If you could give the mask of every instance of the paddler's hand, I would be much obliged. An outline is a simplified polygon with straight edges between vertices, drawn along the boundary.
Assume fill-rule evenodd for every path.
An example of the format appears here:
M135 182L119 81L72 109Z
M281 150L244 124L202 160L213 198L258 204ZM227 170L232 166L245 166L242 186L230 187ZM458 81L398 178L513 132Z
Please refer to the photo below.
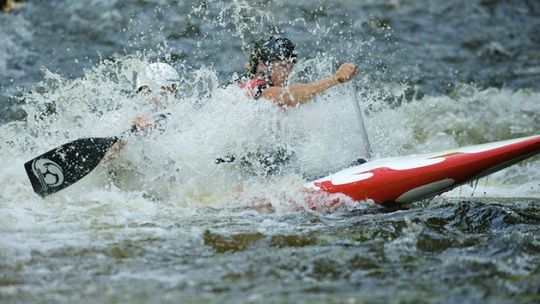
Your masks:
M142 115L137 117L131 122L132 130L136 132L147 132L155 127L155 125L151 122L147 116L148 115Z
M344 83L349 81L355 76L358 74L356 65L352 63L343 63L338 69L333 78L337 80L336 81L340 83Z
M121 139L118 141L112 146L104 157L102 161L106 166L110 165L111 161L117 156L127 143L125 140Z

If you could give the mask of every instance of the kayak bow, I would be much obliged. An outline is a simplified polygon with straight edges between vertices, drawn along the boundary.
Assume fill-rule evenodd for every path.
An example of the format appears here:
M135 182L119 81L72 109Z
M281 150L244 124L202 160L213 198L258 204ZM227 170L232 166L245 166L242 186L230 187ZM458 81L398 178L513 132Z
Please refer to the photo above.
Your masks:
M315 180L304 185L310 192L342 193L356 201L371 200L378 204L408 203L437 195L468 182L485 176L508 167L516 163L540 153L540 135L528 137L459 148L452 150L435 153L390 158L371 161L361 165L345 169L329 176Z

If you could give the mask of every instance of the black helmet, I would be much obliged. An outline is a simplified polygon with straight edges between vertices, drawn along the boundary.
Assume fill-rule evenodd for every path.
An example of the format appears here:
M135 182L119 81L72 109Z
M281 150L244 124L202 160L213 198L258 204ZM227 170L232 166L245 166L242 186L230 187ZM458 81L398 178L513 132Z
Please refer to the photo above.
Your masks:
M256 43L253 48L250 56L249 63L250 73L254 75L256 71L256 67L261 60L267 63L279 60L290 60L296 62L297 55L294 44L290 40L286 38L272 35L268 39L262 40Z
M262 42L261 49L261 59L267 61L265 62L270 62L278 60L296 60L297 55L295 50L295 46L289 39L282 37L270 36L266 41Z

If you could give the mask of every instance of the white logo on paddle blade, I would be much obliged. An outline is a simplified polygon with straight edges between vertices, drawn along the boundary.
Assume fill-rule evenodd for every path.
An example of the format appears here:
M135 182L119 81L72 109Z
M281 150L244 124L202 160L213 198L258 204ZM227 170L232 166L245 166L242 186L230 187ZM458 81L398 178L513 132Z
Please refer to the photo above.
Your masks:
M48 159L37 159L32 164L32 169L34 173L38 178L43 188L54 187L61 185L64 181L64 175L62 170L60 166L56 163Z

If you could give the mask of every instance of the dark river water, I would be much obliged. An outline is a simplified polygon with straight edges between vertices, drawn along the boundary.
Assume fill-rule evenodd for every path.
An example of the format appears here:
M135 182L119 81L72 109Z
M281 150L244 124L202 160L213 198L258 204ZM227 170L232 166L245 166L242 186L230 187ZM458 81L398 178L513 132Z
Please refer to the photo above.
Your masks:
M245 0L223 1L128 1L106 0L76 1L27 1L13 13L0 13L0 227L0 302L5 303L420 303L540 303L540 160L537 156L481 180L433 198L392 209L367 202L320 211L309 210L301 195L302 183L345 167L363 152L350 90L358 91L375 158L435 151L540 133L540 2L489 0L453 1L367 0L317 1ZM81 182L45 199L34 194L23 169L24 162L69 140L92 136L112 136L126 129L131 119L147 109L133 92L132 73L157 60L171 63L181 75L180 90L170 107L172 115L162 133L133 137L114 164L100 166ZM329 76L341 62L357 62L361 73L353 85L336 88L300 108L284 112L264 103L251 103L227 83L243 70L252 42L271 33L279 33L295 41L299 54L294 80L309 81ZM295 159L278 176L249 175L235 164L215 165L215 157L277 143L294 151Z

